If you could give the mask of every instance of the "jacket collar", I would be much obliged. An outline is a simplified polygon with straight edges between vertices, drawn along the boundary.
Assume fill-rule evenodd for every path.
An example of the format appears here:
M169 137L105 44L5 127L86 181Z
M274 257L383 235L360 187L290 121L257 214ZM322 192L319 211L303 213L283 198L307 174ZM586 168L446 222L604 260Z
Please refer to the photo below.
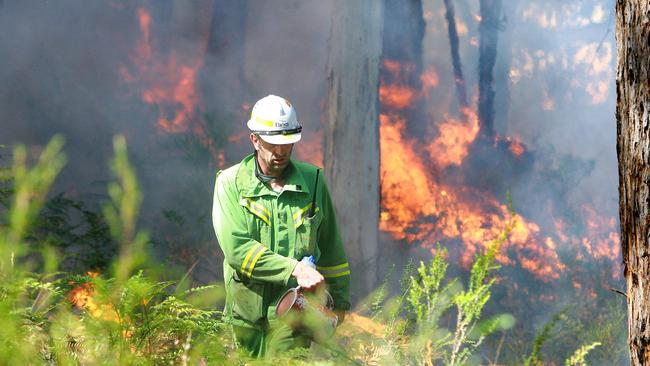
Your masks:
M255 175L255 158L254 154L250 154L243 159L239 166L236 179L236 184L241 195L245 197L252 197L266 195L278 195L272 189L260 181ZM309 188L302 173L290 159L292 167L291 171L287 177L283 190L309 194Z

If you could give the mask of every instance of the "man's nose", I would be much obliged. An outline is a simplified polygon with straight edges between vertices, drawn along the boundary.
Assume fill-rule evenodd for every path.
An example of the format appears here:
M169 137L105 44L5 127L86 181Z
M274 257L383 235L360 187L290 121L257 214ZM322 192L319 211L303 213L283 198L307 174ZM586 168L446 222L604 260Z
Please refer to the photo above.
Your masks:
M286 155L290 149L290 145L276 145L274 148L274 153L282 155Z

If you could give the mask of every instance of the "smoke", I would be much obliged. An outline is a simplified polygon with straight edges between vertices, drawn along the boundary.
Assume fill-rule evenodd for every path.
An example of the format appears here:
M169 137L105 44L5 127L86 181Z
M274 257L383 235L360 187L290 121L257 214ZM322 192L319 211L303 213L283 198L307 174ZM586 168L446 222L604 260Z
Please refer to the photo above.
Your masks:
M325 90L325 75L330 25L330 3L319 1L291 1L258 2L205 0L190 3L179 1L122 1L80 2L67 0L27 2L8 0L0 5L0 144L26 143L36 151L55 134L65 135L68 164L54 187L54 192L65 192L66 196L83 200L97 208L106 198L106 182L110 179L108 161L112 155L112 137L117 134L126 135L131 159L136 166L145 196L141 224L151 230L159 252L174 259L189 262L204 257L195 273L205 281L220 276L219 253L209 220L215 170L235 163L251 151L245 127L252 104L264 95L275 94L287 97L296 107L306 144L297 146L297 156L315 162L322 161L320 121Z
M106 0L101 2L0 0L0 144L26 143L36 150L57 132L66 136L69 162L54 190L85 200L101 201L109 178L107 162L112 154L112 136L126 134L131 157L135 162L145 195L142 220L169 255L193 261L203 257L198 271L205 281L220 276L219 254L210 223L210 208L215 170L236 162L249 151L245 123L254 101L270 93L290 98L304 127L304 143L297 145L297 157L315 162L322 161L322 136L319 132L326 86L326 66L332 9L331 1L137 1ZM423 172L409 172L414 189L441 205L449 204L450 197L474 197L435 189L465 184L468 188L480 188L488 197L471 203L491 202L485 214L503 213L506 191L511 192L515 208L526 220L527 229L538 225L540 253L527 246L523 258L554 252L560 261L569 247L580 246L585 259L581 268L570 268L552 275L582 277L602 272L594 281L617 286L615 254L618 212L615 123L613 0L549 2L538 0L503 1L494 74L494 129L497 148L485 150L464 167L462 161L470 153L461 148L457 156L434 160L425 155L437 156L459 144L471 145L473 126L452 120L471 114L460 107L454 86L462 71L468 104L476 109L478 93L479 0L454 1L457 39L452 57L444 2L423 2L423 13L414 7L408 35L385 40L385 53L395 62L409 61L413 66L385 63L384 70L398 70L418 88L412 95L416 106L397 130L406 132L399 150L445 140L445 136L459 135L455 145L445 141L411 156L409 151L394 158L424 159ZM167 130L158 122L162 117L172 121L184 107L183 99L175 92L183 80L196 82L186 126ZM578 287L548 290L529 272L507 268L503 270L529 286L527 294L540 298L555 290L565 295ZM428 205L414 199L425 220L405 230L401 238L432 238L412 228L429 228L444 222ZM406 15L388 12L384 30L405 29L398 21ZM514 299L521 289L504 286L504 296L514 307L522 301ZM140 15L145 12L151 17L146 35ZM190 79L182 77L183 67L197 71ZM158 99L143 96L159 89ZM397 102L399 92L383 96ZM423 42L404 45L409 38ZM492 170L472 169L483 164ZM399 160L402 165L421 165Z
M459 173L464 187L473 187L503 202L506 192L511 193L515 210L525 219L539 226L535 234L536 248L550 250L543 253L527 249L518 257L516 246L508 249L509 256L518 264L506 263L501 271L503 291L496 294L497 301L511 309L528 309L529 321L543 323L550 314L565 305L592 299L601 303L615 299L609 288L622 288L618 212L618 177L615 141L615 75L614 2L609 0L589 2L573 1L558 3L533 0L503 1L494 71L495 109L494 120L495 144L472 151L462 170L434 170L436 179L457 181ZM423 136L409 136L425 144L440 135L450 113L456 109L454 94L456 71L453 66L443 4L424 3L427 26L424 41L424 68L435 69L439 77L439 86L431 91L428 101L430 133ZM456 1L456 15L460 52L470 103L475 108L478 100L479 36L480 15L479 1ZM555 253L559 266L551 266L545 280L527 269L544 269L531 266L541 258L549 259L549 253ZM436 235L443 245L455 247L461 243L442 235Z
M534 159L532 174L508 173L507 165L501 175L502 187L511 191L516 208L537 220L543 218L534 212L541 211L535 197L543 196L545 201L572 207L589 204L596 208L600 215L617 218L617 180L614 112L615 100L613 71L615 67L613 24L613 1L604 1L585 3L580 1L555 4L539 1L505 2L500 25L495 74L495 131L498 136L510 138L521 143ZM441 85L432 91L429 103L437 113L433 113L432 130L445 118L443 111L454 110L453 91L455 75L450 58L448 36L441 24L445 24L444 6L437 4L425 4L427 31L424 41L424 65L436 69ZM470 89L473 85L472 98L477 99L479 2L461 2L456 16L466 84ZM559 175L557 182L541 176L552 171ZM558 182L567 183L564 187L552 186ZM498 160L498 157L485 156L487 160ZM504 190L495 194L505 194Z

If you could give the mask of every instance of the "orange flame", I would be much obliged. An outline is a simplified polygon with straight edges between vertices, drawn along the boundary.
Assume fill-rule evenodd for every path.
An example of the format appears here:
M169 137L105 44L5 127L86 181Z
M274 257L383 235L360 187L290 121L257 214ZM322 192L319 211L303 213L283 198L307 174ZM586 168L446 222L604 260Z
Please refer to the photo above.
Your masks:
M462 109L463 120L448 119L438 125L438 137L430 144L424 147L429 153L426 157L416 152L423 148L417 140L405 137L406 119L402 113L413 106L417 99L425 96L425 92L413 89L404 83L405 76L411 69L410 65L401 66L393 61L384 61L384 68L395 82L389 85L383 79L380 88L380 96L383 112L380 116L382 200L380 229L391 234L393 238L410 242L419 241L426 247L432 247L435 242L441 240L461 240L465 246L459 252L461 264L470 266L475 256L510 225L512 230L502 253L508 252L508 248L512 248L515 254L514 259L500 253L496 259L503 264L514 264L515 259L526 269L543 280L557 279L566 268L557 255L555 244L551 238L540 239L540 226L521 217L513 217L508 206L499 202L488 194L437 178L436 172L454 165L461 165L468 154L469 147L476 138L479 130L478 118L475 111L469 108ZM523 154L523 144L510 143L513 153Z
M475 139L480 129L478 118L475 112L468 108L463 108L462 113L464 116L465 121L459 121L451 119L444 122L439 125L439 135L433 143L429 145L427 149L431 159L437 166L442 167L453 165L461 165L468 153L469 146Z
M140 7L137 12L140 30L142 35L132 60L138 74L134 75L125 67L121 67L120 72L125 81L131 83L139 81L143 87L141 98L143 102L156 106L158 112L157 127L159 131L166 133L192 133L203 146L207 148L219 166L225 165L223 150L218 150L213 141L210 137L200 116L203 111L202 102L197 86L197 75L203 64L203 55L195 55L194 61L180 61L176 51L172 50L166 62L156 56L151 37L152 16L147 9Z
M513 218L507 206L491 198L484 198L487 194L453 186L436 181L421 156L415 153L418 143L403 136L406 122L403 118L394 115L380 114L382 197L382 210L380 218L380 229L391 234L396 239L410 242L421 241L424 246L431 246L437 241L459 239L465 244L461 254L461 263L466 266L471 264L476 254L484 248L507 227L508 223L515 220L509 242L504 244L505 248L512 247L516 250L522 267L534 273L544 280L557 279L565 267L560 261L553 244L537 245L537 237L540 230L539 226L520 217ZM502 263L511 264L513 260L502 254L496 258Z
M526 152L526 148L524 144L516 137L506 136L505 138L499 137L496 139L499 140L505 141L509 151L516 157L520 157Z
M67 296L68 300L78 309L86 310L89 314L95 318L112 321L117 321L118 319L117 315L113 307L109 304L98 304L95 299L95 290L92 282L87 282L79 284L70 291ZM87 275L92 278L96 278L99 274L98 272L88 272Z
M397 61L387 59L383 61L383 68L392 75L396 81L389 83L382 79L379 91L379 98L382 106L389 107L400 110L412 108L416 100L427 95L430 89L437 87L439 80L437 74L434 70L428 70L419 76L421 84L420 90L415 89L408 85L406 81L415 71L415 65L407 63L403 65Z

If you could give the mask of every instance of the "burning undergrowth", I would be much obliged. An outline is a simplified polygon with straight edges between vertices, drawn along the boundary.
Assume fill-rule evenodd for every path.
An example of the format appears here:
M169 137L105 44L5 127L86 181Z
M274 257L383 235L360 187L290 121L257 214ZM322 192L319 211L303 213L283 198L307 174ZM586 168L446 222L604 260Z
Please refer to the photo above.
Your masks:
M396 60L385 60L382 69L385 76L381 83L380 99L382 111L380 118L382 172L382 206L380 228L396 239L431 248L438 242L459 244L453 251L463 266L467 266L492 238L496 237L510 220L515 220L514 229L498 261L504 265L523 268L540 281L549 282L571 274L576 270L568 267L577 257L561 259L566 250L576 254L579 261L600 261L608 264L612 280L620 278L620 272L617 264L620 256L616 219L602 217L593 206L585 204L573 211L579 215L569 218L562 212L553 212L554 223L539 223L523 214L513 215L505 199L505 191L496 193L494 181L498 180L497 189L508 185L509 176L532 174L536 153L530 150L517 138L499 136L488 142L479 133L480 128L477 113L472 107L461 108L458 118L445 113L430 117L426 123L435 124L434 132L426 136L410 137L406 125L417 122L408 119L419 99L427 95L426 88L436 88L436 83L423 84L423 90L412 89L401 75L414 71L413 65L400 65ZM567 226L572 226L571 234L567 234ZM584 287L576 282L576 290ZM589 282L588 277L578 280ZM431 70L426 75L436 75Z

